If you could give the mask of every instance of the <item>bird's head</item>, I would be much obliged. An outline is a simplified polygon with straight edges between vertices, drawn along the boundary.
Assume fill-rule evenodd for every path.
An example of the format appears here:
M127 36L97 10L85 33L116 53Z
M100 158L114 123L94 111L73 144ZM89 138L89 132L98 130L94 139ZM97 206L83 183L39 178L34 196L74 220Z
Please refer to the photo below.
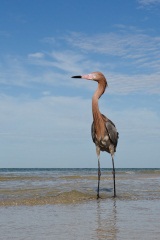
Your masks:
M92 73L84 75L80 76L82 75L74 76L71 77L73 78L80 78L90 80L97 81L98 83L102 82L106 82L106 86L107 84L107 82L105 76L100 72L92 72Z

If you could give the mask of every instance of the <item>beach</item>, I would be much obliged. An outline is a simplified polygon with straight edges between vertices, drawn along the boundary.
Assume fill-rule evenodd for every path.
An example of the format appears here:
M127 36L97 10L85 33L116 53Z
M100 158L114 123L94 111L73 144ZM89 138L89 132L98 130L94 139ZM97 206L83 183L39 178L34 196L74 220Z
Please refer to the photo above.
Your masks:
M100 189L100 199L96 200L97 180L97 169L1 169L0 174L0 182L1 186L0 195L0 228L1 230L0 239L6 240L11 239L69 239L69 240L76 239L91 239L95 240L104 239L159 239L160 233L160 200L160 169L116 169L116 179L117 197L113 199L113 182L111 169L102 169Z

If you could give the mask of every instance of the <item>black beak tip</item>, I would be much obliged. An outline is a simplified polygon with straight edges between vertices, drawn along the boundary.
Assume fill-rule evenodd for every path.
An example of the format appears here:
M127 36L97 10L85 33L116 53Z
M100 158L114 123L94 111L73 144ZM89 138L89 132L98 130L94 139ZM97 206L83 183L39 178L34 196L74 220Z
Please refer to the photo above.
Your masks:
M81 76L79 75L77 76L73 76L70 78L81 78Z

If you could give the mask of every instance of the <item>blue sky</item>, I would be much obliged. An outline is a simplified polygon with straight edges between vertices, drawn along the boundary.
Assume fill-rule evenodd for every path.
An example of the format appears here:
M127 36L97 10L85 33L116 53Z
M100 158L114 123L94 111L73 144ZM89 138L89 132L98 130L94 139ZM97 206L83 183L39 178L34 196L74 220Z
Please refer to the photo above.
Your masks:
M115 167L160 167L160 106L160 30L159 26L160 18L160 0L107 0L80 0L31 0L8 0L1 1L0 16L0 127L0 167L97 167L97 160L95 147L91 139L90 128L92 122L91 101L92 96L97 86L95 82L78 79L72 79L71 76L98 71L104 72L109 86L99 102L101 112L110 118L117 126L120 136L115 159ZM110 155L103 152L101 156L101 167L112 167Z

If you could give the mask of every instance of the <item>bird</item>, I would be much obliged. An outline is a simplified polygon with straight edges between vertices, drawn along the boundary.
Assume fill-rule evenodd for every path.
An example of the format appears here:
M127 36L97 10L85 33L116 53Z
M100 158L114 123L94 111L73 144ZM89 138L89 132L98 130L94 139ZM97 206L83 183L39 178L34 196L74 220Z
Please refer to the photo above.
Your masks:
M92 100L92 108L93 122L91 126L91 134L93 142L95 143L97 156L98 160L98 180L97 195L97 199L100 198L99 192L100 186L101 169L100 168L100 151L104 151L110 154L112 159L112 163L113 171L112 170L113 177L114 193L114 197L116 197L116 192L115 175L114 158L114 154L116 151L117 144L118 142L119 134L114 123L108 118L100 112L98 102L99 98L103 95L108 85L106 78L103 74L103 73L96 71L98 72L93 72L88 74L82 75L72 76L72 78L80 78L88 80L96 81L98 83L98 87L93 95Z

